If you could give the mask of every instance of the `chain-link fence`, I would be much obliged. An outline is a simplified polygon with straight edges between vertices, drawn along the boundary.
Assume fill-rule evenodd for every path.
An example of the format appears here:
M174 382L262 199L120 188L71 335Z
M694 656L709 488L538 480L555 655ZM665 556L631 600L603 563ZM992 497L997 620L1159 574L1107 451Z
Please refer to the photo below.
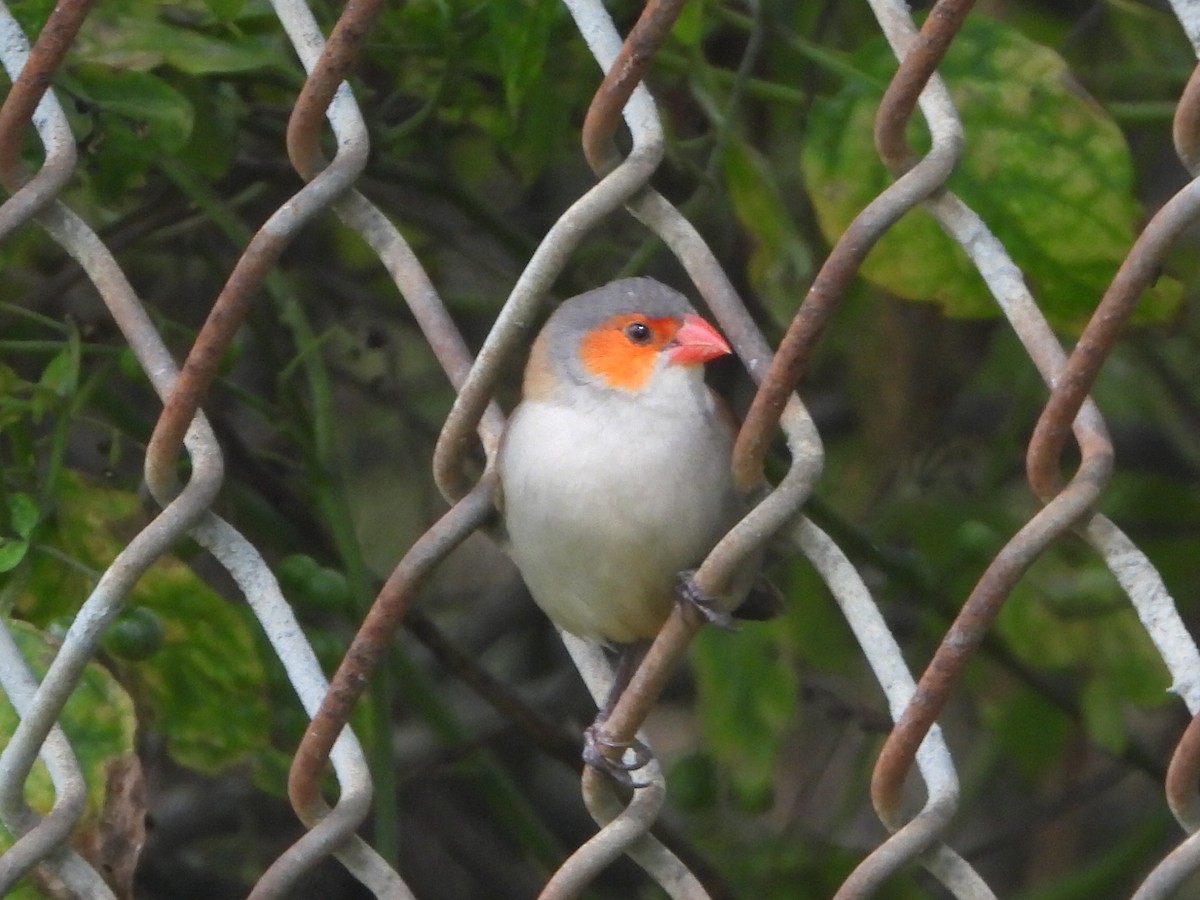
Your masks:
M0 860L0 884L5 894L35 867L71 897L115 896L105 879L71 843L89 788L58 719L139 577L186 535L203 547L238 585L311 720L291 762L288 797L307 830L257 879L252 897L292 897L313 867L332 854L376 897L412 896L403 876L357 834L373 804L364 748L346 723L388 649L418 587L493 512L493 461L505 422L495 396L570 259L609 215L623 208L669 247L758 387L733 451L735 480L746 491L761 483L771 442L782 429L790 462L755 508L720 542L694 576L699 589L715 593L746 556L772 540L809 559L843 614L887 700L894 722L874 768L869 795L890 836L864 857L836 891L839 898L867 897L916 861L956 898L993 897L992 889L955 849L950 825L958 807L959 777L938 720L1017 581L1054 540L1074 530L1113 572L1170 672L1173 690L1192 713L1200 712L1200 655L1160 577L1137 546L1095 508L1113 468L1112 444L1089 392L1140 295L1158 275L1163 256L1200 210L1200 180L1169 197L1142 229L1069 353L1062 348L1009 254L982 217L945 186L964 152L964 128L937 70L973 5L965 0L936 2L918 31L904 3L872 0L870 7L900 63L875 116L875 143L893 179L843 230L774 349L765 340L714 253L679 209L647 184L664 157L664 130L642 78L680 13L681 2L649 2L625 40L596 0L567 0L579 35L606 74L581 129L584 154L597 179L544 231L476 355L471 353L419 259L393 222L359 188L369 154L367 127L346 81L381 9L379 2L350 2L326 36L303 0L272 0L275 15L308 73L287 120L287 155L305 183L249 237L180 366L103 237L67 201L79 141L51 83L93 5L89 0L62 0L44 20L32 48L10 12L0 12L0 54L13 85L0 112L0 175L10 196L0 210L0 239L36 222L86 274L163 404L144 455L144 481L160 509L146 527L131 535L69 620L45 672L35 676L9 630L0 628L0 679L19 721L0 755L0 817L14 840ZM912 675L860 568L803 510L823 470L822 436L797 394L823 330L879 238L919 204L969 258L1050 392L1026 449L1028 480L1042 505L994 556L916 677ZM330 210L362 239L385 266L457 395L432 457L434 477L451 508L409 547L380 591L329 682L260 550L213 510L224 472L218 439L201 409L231 343L285 251L314 220ZM708 896L699 876L651 832L666 802L664 774L651 758L628 802L611 781L586 768L582 792L599 829L553 872L541 896L576 896L621 856L633 858L672 897ZM632 742L701 626L699 618L681 605L669 619L604 726L605 743L618 747ZM1200 732L1194 719L1176 748L1166 780L1167 803L1190 836L1153 868L1134 896L1167 897L1200 866L1196 785ZM1200 165L1200 78L1192 77L1175 113L1174 144L1190 172ZM601 648L564 635L568 650L598 703L613 677ZM36 813L26 800L26 783L39 759L53 783L53 807ZM1200 52L1200 5L1180 0L1171 5L1192 45ZM909 121L918 109L929 131L929 149L919 155L909 143ZM28 172L21 153L31 123L40 144L40 166ZM1073 436L1080 453L1069 480L1061 477L1065 447ZM924 790L915 811L904 793L914 771ZM336 778L336 803L327 804L321 780L330 766ZM320 146L326 122L334 138L331 159ZM626 153L616 150L621 121L630 134ZM480 444L486 464L476 473L475 450Z

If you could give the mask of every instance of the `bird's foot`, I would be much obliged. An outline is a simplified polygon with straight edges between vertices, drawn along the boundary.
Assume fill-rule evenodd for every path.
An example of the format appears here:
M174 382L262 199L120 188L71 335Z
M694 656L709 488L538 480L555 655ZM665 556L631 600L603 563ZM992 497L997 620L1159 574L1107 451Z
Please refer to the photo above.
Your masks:
M609 777L618 783L634 789L645 787L647 783L635 782L630 774L644 767L654 758L648 746L636 738L629 742L615 742L605 736L602 731L602 722L598 720L587 728L584 733L583 760L588 766ZM604 750L621 750L621 756L615 759L609 756ZM626 756L631 756L630 760L626 762Z
M700 612L708 622L726 631L737 631L732 615L721 606L718 600L700 589L695 580L695 570L687 570L679 574L677 588L678 601L690 605Z

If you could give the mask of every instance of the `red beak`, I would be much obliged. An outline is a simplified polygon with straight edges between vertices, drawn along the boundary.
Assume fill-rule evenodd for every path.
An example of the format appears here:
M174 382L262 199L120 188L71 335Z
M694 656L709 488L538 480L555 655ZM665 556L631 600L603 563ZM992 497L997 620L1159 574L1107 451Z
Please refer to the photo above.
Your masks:
M694 314L686 314L680 327L673 339L674 346L668 351L668 359L671 364L701 364L732 352L730 347L723 337L711 324Z

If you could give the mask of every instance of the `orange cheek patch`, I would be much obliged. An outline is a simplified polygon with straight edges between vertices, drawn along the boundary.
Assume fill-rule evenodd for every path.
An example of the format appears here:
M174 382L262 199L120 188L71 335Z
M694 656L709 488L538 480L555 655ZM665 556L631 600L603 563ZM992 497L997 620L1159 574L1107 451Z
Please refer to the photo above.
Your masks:
M645 385L653 372L657 355L664 345L670 341L678 327L678 323L669 318L648 319L631 314L610 317L583 338L580 345L580 355L583 366L589 372L601 378L614 387L635 392ZM643 321L650 327L653 339L643 344L634 343L625 333L625 327L635 321Z

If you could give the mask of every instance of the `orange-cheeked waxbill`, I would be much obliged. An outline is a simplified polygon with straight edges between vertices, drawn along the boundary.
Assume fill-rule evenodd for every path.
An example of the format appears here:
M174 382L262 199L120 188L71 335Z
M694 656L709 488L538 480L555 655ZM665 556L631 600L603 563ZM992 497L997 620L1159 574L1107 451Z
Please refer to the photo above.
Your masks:
M498 460L504 520L512 556L536 602L558 627L575 635L612 644L627 644L654 637L676 601L680 573L696 568L745 507L731 480L730 460L734 434L733 418L704 381L704 363L732 352L723 337L676 291L650 278L624 278L563 302L548 320L532 346L524 377L522 398L505 432ZM714 598L727 610L741 597ZM745 595L748 583L732 590Z

